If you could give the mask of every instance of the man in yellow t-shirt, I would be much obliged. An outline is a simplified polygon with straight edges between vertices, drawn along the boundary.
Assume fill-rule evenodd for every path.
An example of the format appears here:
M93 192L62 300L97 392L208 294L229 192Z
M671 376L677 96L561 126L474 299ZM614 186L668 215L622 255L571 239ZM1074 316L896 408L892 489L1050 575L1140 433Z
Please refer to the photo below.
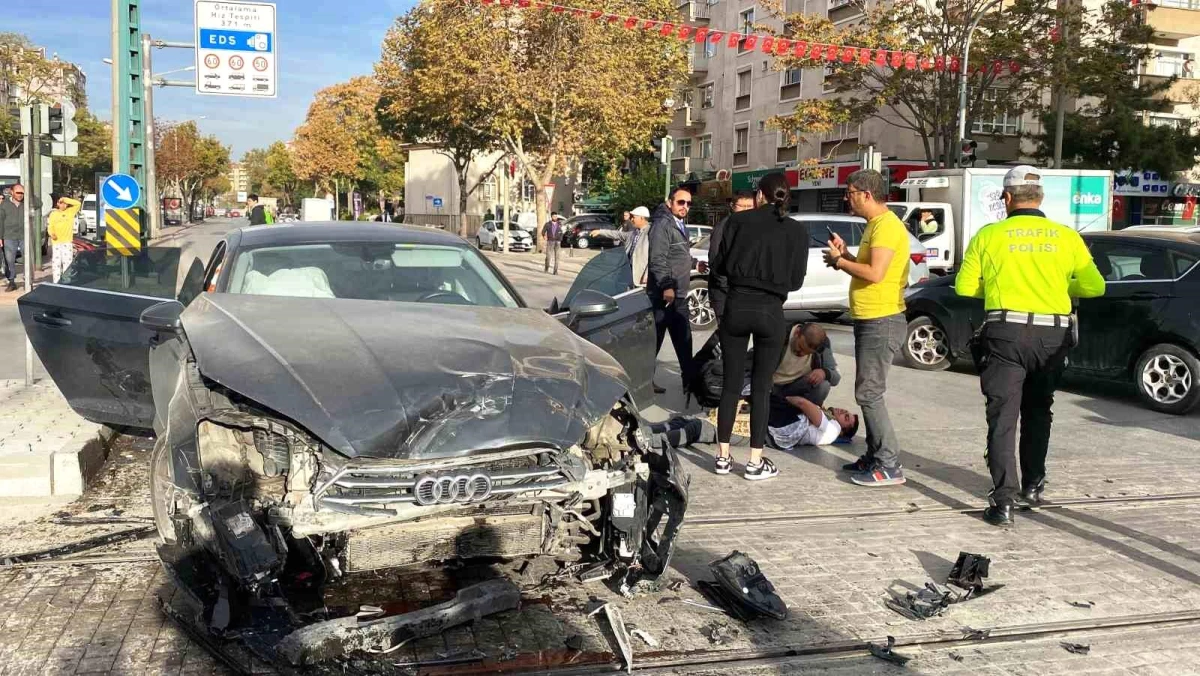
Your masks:
M1040 504L1045 485L1046 459L1051 429L1054 393L1072 341L1072 299L1103 296L1106 284L1081 236L1074 229L1049 220L1040 209L1044 196L1042 172L1028 164L1012 168L1004 177L1003 199L1009 218L982 228L970 242L954 284L959 296L984 299L985 322L980 334L984 355L979 380L986 399L987 459L994 486L983 519L996 526L1011 525L1017 496L1032 504ZM1020 429L1019 478L1017 452L1018 416Z
M886 181L877 170L861 170L848 176L846 199L853 214L867 219L867 226L857 255L850 253L841 237L834 234L825 255L827 265L851 275L850 304L854 325L856 370L855 395L866 425L867 453L843 468L854 473L850 479L856 484L866 486L886 486L903 484L905 480L899 460L899 444L885 405L886 379L891 364L903 341L906 328L904 290L907 283L910 246L906 227L886 205L887 191Z

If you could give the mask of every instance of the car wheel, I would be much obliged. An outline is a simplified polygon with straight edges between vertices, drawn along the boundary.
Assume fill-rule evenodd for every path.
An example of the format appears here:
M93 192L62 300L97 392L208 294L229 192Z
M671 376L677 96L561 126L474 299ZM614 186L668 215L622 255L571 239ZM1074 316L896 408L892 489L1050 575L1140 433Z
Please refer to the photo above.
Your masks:
M1195 355L1176 345L1163 343L1153 346L1144 352L1138 361L1134 373L1134 381L1141 399L1151 409L1165 413L1179 415L1187 413L1200 403L1200 364Z
M690 325L694 332L712 329L717 322L717 317L711 301L707 279L693 279L687 296Z
M842 311L828 311L824 312L812 312L813 316L819 321L829 323L834 322L845 313Z
M927 316L922 316L914 319L908 323L905 342L902 351L905 364L911 368L927 371L939 371L948 368L951 364L948 339L944 331Z
M498 240L499 239L496 239L492 241L491 246L493 252L499 252L500 250L500 246Z
M588 249L590 245L589 237L582 236L577 239L576 243L576 247L580 249Z
M482 250L482 244L481 239L477 236L476 241L477 249Z

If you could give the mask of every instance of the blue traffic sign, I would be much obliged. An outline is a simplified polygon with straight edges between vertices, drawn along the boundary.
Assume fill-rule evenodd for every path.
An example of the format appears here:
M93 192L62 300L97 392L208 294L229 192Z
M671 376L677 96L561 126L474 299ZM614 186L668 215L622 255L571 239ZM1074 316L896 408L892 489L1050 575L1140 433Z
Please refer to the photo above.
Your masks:
M200 28L200 42L198 46L202 49L245 51L269 53L273 51L273 33L214 29Z
M435 197L433 200L433 205L435 208L439 208L443 207L443 199L439 197Z
M141 188L135 178L126 174L112 174L104 182L101 189L103 200L107 206L116 209L124 209L132 207L140 200Z

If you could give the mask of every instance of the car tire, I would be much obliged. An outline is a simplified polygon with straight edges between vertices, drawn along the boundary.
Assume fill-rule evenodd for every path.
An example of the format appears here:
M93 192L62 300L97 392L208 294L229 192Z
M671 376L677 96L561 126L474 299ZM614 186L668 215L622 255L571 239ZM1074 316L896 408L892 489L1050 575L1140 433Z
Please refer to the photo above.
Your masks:
M920 316L911 320L907 326L904 343L901 350L905 365L914 369L926 371L939 371L947 369L953 363L949 351L949 342L944 330L928 316Z
M842 311L825 311L823 312L812 312L813 316L820 322L830 323L834 322L841 317L845 313Z
M483 248L482 243L480 238L478 236L476 239L476 243L477 249L481 250L482 252Z
M701 278L693 278L690 283L690 288L687 296L690 325L693 331L705 331L714 328L717 323L717 317L711 303L708 280Z
M588 237L584 236L580 236L576 241L576 247L580 249L588 249L590 245L590 241Z
M1176 415L1187 414L1200 403L1200 360L1188 350L1173 344L1164 343L1155 345L1144 352L1138 360L1133 375L1134 384L1142 401L1148 408L1161 412Z
M500 250L500 246L498 240L499 239L496 239L492 241L491 246L493 252L499 252Z

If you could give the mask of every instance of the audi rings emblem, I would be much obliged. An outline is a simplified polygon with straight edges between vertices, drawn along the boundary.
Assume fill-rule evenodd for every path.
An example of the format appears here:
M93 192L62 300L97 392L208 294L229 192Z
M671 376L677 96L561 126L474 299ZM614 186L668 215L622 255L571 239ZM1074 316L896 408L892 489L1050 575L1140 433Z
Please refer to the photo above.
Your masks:
M492 479L485 474L478 473L474 474L442 475L424 475L416 481L413 493L417 504L424 506L473 503L487 499L492 494Z

